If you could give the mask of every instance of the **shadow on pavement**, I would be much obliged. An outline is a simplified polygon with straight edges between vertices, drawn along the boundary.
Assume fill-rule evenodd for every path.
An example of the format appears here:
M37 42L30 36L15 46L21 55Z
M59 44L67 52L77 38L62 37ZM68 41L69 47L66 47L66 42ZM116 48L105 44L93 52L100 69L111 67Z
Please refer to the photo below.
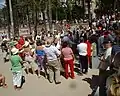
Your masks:
M90 84L90 88L92 89L92 93L87 96L94 96L95 93L99 85L98 81L99 83L99 76L97 75L92 75L92 79L90 78L86 78L82 80L85 81Z

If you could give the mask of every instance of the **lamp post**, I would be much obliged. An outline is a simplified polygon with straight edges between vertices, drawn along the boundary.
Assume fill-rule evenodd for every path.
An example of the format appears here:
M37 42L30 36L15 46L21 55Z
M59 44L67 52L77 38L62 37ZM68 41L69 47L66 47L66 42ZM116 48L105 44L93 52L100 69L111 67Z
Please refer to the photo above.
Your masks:
M13 35L14 29L13 16L12 5L11 0L9 0L9 4L10 14L11 26L11 32Z

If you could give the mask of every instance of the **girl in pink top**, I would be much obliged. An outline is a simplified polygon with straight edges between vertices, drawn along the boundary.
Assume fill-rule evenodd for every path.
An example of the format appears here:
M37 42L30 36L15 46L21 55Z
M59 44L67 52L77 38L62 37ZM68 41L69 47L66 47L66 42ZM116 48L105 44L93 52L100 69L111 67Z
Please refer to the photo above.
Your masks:
M72 50L69 46L68 48L68 44L69 43L65 42L64 41L62 51L62 55L64 60L65 68L65 76L67 80L69 76L68 69L68 64L70 68L70 72L71 70L70 74L71 78L74 79L75 78L74 73L74 62L73 64L74 59L74 55Z

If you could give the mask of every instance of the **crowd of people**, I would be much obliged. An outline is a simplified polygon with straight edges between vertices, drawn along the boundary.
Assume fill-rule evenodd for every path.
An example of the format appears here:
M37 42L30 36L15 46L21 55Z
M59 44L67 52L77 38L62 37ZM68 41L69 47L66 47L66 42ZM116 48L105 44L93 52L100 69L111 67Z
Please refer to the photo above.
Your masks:
M99 58L100 62L99 67L98 65L99 71L99 96L106 96L105 93L108 96L120 96L119 92L120 88L120 83L119 85L120 80L119 67L119 55L120 49L119 45L120 37L120 31L119 29L120 25L119 20L115 20L115 16L104 15L99 19L93 20L92 27L92 28L89 27L85 28L81 26L76 26L72 31L70 27L66 30L60 30L62 31L55 30L53 33L47 32L43 29L39 33L34 40L32 36L24 37L25 36L15 37L8 41L6 38L3 38L3 41L1 45L2 52L5 53L4 57L4 61L6 62L8 58L7 59L8 55L10 58L9 59L11 63L11 69L13 76L13 84L15 89L20 89L21 87L22 79L25 79L22 72L23 67L25 69L27 74L29 74L29 68L31 68L33 74L37 74L38 78L42 77L41 76L41 72L44 72L45 79L49 78L48 79L51 84L55 80L56 85L61 83L60 78L60 74L61 70L63 72L66 79L70 78L75 79L74 69L74 65L77 59L75 58L79 56L79 75L87 74L89 70L88 69L93 67L92 60L94 58ZM0 78L1 84L3 84L3 87L6 87L5 80L5 78L1 73Z

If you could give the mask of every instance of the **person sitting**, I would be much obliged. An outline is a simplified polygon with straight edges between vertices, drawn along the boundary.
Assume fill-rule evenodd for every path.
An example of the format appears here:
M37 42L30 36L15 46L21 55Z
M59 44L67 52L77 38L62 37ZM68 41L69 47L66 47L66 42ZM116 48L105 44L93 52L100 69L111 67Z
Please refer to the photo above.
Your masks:
M4 77L1 73L0 75L0 86L4 87L2 88L7 88L7 84L5 82L5 75Z

